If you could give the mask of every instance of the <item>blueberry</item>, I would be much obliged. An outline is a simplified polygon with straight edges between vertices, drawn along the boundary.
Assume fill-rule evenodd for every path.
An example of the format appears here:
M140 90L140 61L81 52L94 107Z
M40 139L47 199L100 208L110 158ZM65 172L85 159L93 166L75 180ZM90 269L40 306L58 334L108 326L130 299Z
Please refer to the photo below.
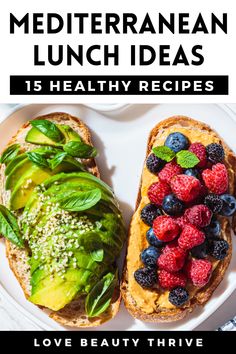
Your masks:
M190 169L186 169L184 173L186 175L194 177L198 179L199 179L200 176L198 170L195 168L188 168Z
M151 173L156 174L164 167L165 163L165 161L159 158L153 153L151 153L148 157L146 161L146 165L148 169Z
M155 204L149 203L142 209L141 214L140 216L143 222L150 226L152 226L154 219L158 216L162 215L162 213L159 207L158 208Z
M217 162L222 162L225 156L224 150L222 146L221 145L216 143L214 143L207 145L206 148L207 157L210 162L214 164L219 163Z
M169 194L171 195L167 195L163 200L162 207L165 213L169 215L176 216L181 215L183 211L184 207L184 206L183 202L178 199L174 194Z
M134 273L134 277L137 283L141 286L145 288L152 288L157 282L157 272L155 268L151 268L147 267L145 268L141 268L135 271Z
M222 260L227 256L229 248L229 245L227 241L222 239L218 239L220 240L212 240L210 244L209 251L210 255L216 259L218 260Z
M168 147L176 153L182 150L184 150L188 149L189 145L189 141L186 136L179 132L174 132L176 133L171 133L167 138L164 145Z
M219 195L212 194L208 194L204 199L204 204L214 213L220 213L220 212L222 209L223 205L223 201L220 197Z
M189 295L186 289L182 287L177 287L170 291L169 296L169 301L174 305L178 307L182 305L189 300Z
M211 221L210 225L204 228L205 235L206 235L208 239L215 238L215 237L219 237L221 233L221 225L219 221L215 218L214 217Z
M156 266L157 264L157 260L159 257L161 253L160 250L153 246L150 246L142 251L141 255L141 259L145 266L150 267Z
M222 209L220 213L220 215L228 217L233 215L235 213L236 209L236 200L232 195L228 194L224 194L220 196L221 200L223 201L223 205Z
M191 253L192 257L194 257L198 259L202 259L206 258L206 257L208 253L208 243L206 239L202 244L199 245L194 247L191 249Z
M162 247L165 243L158 239L158 238L155 234L153 228L151 228L147 231L146 236L147 240L150 245L156 247Z

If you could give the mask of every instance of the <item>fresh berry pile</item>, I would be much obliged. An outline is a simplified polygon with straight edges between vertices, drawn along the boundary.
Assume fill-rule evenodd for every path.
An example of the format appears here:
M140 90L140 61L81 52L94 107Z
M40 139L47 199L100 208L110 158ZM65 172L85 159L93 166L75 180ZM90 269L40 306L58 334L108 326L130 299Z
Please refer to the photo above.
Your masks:
M220 144L214 143L206 146L198 142L190 142L186 136L178 131L168 136L163 147L155 147L147 159L146 166L150 173L156 175L156 181L149 186L147 193L150 203L143 207L140 216L142 221L150 227L147 232L146 237L149 246L141 252L140 258L144 266L134 272L134 278L141 287L154 289L158 288L169 291L169 302L178 307L184 305L189 299L189 285L191 284L196 287L202 287L209 283L213 270L212 259L222 260L228 255L229 245L221 236L221 226L218 216L230 217L236 212L236 199L228 193L228 172L224 163L225 153L223 148Z

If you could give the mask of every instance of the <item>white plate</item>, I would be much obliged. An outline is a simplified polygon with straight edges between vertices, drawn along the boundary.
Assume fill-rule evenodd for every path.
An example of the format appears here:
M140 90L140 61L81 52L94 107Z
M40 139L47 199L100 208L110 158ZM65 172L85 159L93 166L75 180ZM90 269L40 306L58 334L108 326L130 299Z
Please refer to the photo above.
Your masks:
M235 137L236 125L231 112L227 107L214 105L164 105L131 105L117 106L116 110L102 109L98 106L87 107L82 105L35 105L21 106L13 110L9 116L1 122L0 129L1 136L0 143L1 150L11 137L22 124L33 117L55 111L63 111L81 117L90 128L92 132L94 144L98 149L100 154L97 160L103 179L113 187L120 203L127 225L133 211L139 184L139 180L145 154L148 133L157 122L172 115L179 114L186 115L203 121L215 128L234 151L236 151L236 142ZM111 321L101 326L96 330L191 330L195 328L219 307L226 300L236 287L236 256L234 252L231 264L221 284L205 307L197 309L184 320L169 324L146 324L131 317L122 305L118 315ZM47 330L66 329L50 319L38 308L25 300L21 288L9 268L5 254L4 244L0 241L0 292L25 316L41 328ZM235 252L235 239L233 247Z

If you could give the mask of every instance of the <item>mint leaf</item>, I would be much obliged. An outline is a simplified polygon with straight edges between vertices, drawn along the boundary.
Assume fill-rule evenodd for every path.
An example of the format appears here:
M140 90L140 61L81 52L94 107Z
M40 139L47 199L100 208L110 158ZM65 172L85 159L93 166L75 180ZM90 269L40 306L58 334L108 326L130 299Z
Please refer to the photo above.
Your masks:
M175 152L170 149L169 147L165 146L157 146L152 149L153 153L159 158L167 162L169 162L175 158Z
M176 155L177 160L177 164L184 168L192 168L197 165L200 161L197 156L193 153L187 150L180 150Z

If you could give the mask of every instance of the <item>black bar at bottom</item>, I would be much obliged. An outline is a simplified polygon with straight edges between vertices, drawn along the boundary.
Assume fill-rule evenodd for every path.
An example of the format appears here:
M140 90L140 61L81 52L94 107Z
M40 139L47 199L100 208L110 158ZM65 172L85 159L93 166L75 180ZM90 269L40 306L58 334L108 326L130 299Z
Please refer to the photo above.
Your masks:
M144 76L114 75L108 76L104 75L80 76L35 76L26 75L22 76L10 76L10 94L13 95L228 95L228 76L224 75L185 76L181 75L175 76Z
M178 331L150 331L96 331L70 331L28 332L0 332L0 338L1 346L7 348L7 352L12 352L12 350L21 351L25 353L30 352L31 354L38 353L93 353L119 353L123 352L127 353L132 350L138 353L145 350L149 353L211 353L216 346L218 350L224 352L226 347L233 348L235 344L235 332L199 332L195 331L191 332Z

